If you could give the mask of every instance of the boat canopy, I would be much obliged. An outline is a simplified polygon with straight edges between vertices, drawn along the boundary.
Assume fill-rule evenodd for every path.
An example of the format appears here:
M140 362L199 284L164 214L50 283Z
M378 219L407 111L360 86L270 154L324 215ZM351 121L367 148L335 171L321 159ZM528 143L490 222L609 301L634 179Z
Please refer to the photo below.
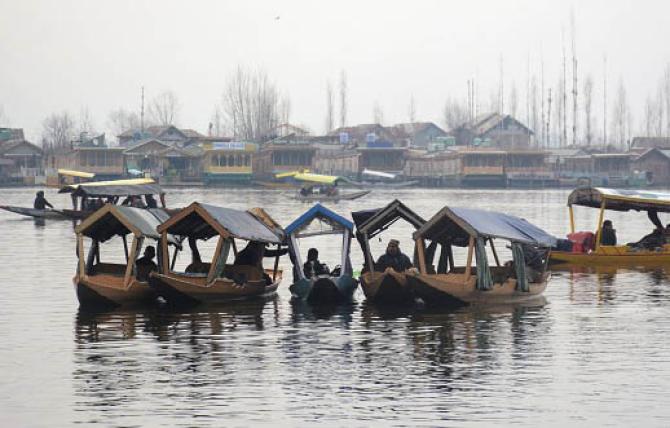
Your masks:
M356 225L357 230L357 234L364 234L371 238L385 230L398 220L402 218L417 229L421 227L425 222L425 220L397 199L383 208L353 212L352 216Z
M301 181L333 185L338 181L342 179L338 176L333 176L323 175L305 172L306 173L298 173L292 176L297 180Z
M279 179L291 177L295 177L295 175L303 173L309 173L309 170L305 169L306 170L298 171L291 171L279 173L275 174L275 178Z
M92 178L96 177L94 173L84 172L66 169L58 169L57 173L60 175L70 176L74 177L85 178Z
M205 240L217 235L242 239L267 243L280 244L283 240L282 234L270 228L266 221L261 220L251 212L222 207L195 202L180 211L158 227L159 234L165 231L171 234L196 238Z
M148 178L142 178L138 179L131 179L107 181L92 182L68 185L61 188L58 193L70 193L76 196L98 197L117 196L138 196L151 194L158 195L162 193L161 187L152 179Z
M299 238L303 237L337 233L341 233L345 230L353 231L353 223L343 217L320 204L316 204L285 228L286 235L292 235ZM313 225L314 220L319 220L320 224L316 231Z
M492 211L468 208L452 207L444 207L413 234L414 239L425 238L442 243L447 243L459 246L467 246L470 237L499 238L514 242L523 243L541 247L551 247L555 245L556 238L538 227L519 217Z
M122 236L132 233L138 237L146 237L158 239L160 236L156 229L160 224L164 222L170 217L168 213L162 209L145 209L107 204L91 215L75 228L75 232L96 240L102 242L104 242L117 235ZM178 242L170 235L170 242L175 244Z
M601 208L604 202L605 208L609 210L624 211L634 210L639 211L645 211L670 212L670 193L635 190L615 189L596 187L587 187L574 190L568 197L568 206L576 205L597 208Z

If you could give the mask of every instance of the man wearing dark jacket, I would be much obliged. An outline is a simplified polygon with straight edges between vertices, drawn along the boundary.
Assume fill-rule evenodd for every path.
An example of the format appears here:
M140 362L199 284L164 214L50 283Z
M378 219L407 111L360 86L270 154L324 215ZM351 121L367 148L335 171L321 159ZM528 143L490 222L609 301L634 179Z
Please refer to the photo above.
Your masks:
M53 205L51 204L45 199L43 191L39 191L36 193L36 197L34 201L34 209L44 210L47 206L53 209Z
M399 250L399 241L395 239L391 239L388 244L386 252L384 255L380 256L375 265L375 271L384 271L388 268L391 268L397 272L402 272L414 266L408 257Z

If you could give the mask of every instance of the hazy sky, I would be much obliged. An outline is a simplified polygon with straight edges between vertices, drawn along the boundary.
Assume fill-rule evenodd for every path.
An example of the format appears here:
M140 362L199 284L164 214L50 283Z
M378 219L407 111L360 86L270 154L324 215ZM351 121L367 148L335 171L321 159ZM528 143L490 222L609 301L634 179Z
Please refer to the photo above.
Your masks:
M88 108L98 129L106 130L108 111L120 107L139 110L141 85L145 87L147 98L169 89L178 95L181 105L178 124L205 132L215 105L219 102L226 78L236 66L262 67L292 101L291 120L322 133L325 120L325 87L328 79L336 86L340 70L345 70L348 78L349 124L371 122L374 102L382 106L386 123L407 121L409 98L414 95L418 119L440 122L446 97L466 98L468 78L478 78L480 111L487 108L491 92L499 87L499 60L502 53L506 93L515 81L519 95L518 116L524 120L528 57L531 61L531 73L539 73L541 53L544 59L546 86L556 86L561 60L561 36L563 28L569 56L570 3L559 1L278 1L98 1L0 0L0 103L12 126L25 128L29 138L39 143L42 121L49 113L68 110L76 117L84 106ZM621 77L628 90L635 120L640 121L645 97L656 88L664 67L670 59L670 1L581 1L574 4L580 79L589 71L595 78L596 115L601 116L603 55L607 53L610 100Z

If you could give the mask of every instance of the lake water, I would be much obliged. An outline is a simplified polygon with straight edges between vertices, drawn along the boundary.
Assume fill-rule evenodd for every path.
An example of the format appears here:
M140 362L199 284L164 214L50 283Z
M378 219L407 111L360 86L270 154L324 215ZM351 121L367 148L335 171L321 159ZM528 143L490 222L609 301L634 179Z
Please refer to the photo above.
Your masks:
M360 289L352 306L317 308L291 304L287 273L275 300L198 307L182 314L158 308L90 314L80 311L72 282L76 264L74 235L70 222L47 221L43 226L1 210L0 217L0 426L246 426L466 426L471 425L566 426L670 426L670 285L668 273L661 269L644 271L554 272L545 294L546 301L530 307L512 306L452 310L394 309L367 305ZM568 228L565 190L452 190L414 189L397 192L376 191L364 199L328 205L348 218L352 210L382 206L397 196L427 219L445 204L493 209L519 215L557 235L564 235ZM310 206L288 199L282 190L198 189L169 189L168 201L171 206L183 206L195 200L237 208L261 206L285 226ZM652 229L645 214L610 214L621 242L635 241ZM410 227L399 224L372 245L379 255L390 237L400 238L402 250L411 253ZM0 204L31 206L35 189L0 189ZM334 265L339 256L339 241L317 240L322 259ZM578 229L594 229L597 210L577 210ZM47 189L47 198L55 205L67 208L70 199ZM352 256L355 269L361 269L362 254L354 241ZM288 258L280 264L289 273Z

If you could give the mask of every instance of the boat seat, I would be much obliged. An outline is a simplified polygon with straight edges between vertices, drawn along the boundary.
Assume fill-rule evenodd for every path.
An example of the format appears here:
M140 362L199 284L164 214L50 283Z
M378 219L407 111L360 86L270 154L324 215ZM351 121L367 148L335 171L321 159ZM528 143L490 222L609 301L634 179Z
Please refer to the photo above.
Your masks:
M99 263L90 267L88 275L94 275L103 274L120 276L124 276L126 269L126 265L106 263Z
M221 276L227 278L231 279L237 282L259 281L263 279L264 271L259 269L255 266L241 265L226 265L223 272Z

